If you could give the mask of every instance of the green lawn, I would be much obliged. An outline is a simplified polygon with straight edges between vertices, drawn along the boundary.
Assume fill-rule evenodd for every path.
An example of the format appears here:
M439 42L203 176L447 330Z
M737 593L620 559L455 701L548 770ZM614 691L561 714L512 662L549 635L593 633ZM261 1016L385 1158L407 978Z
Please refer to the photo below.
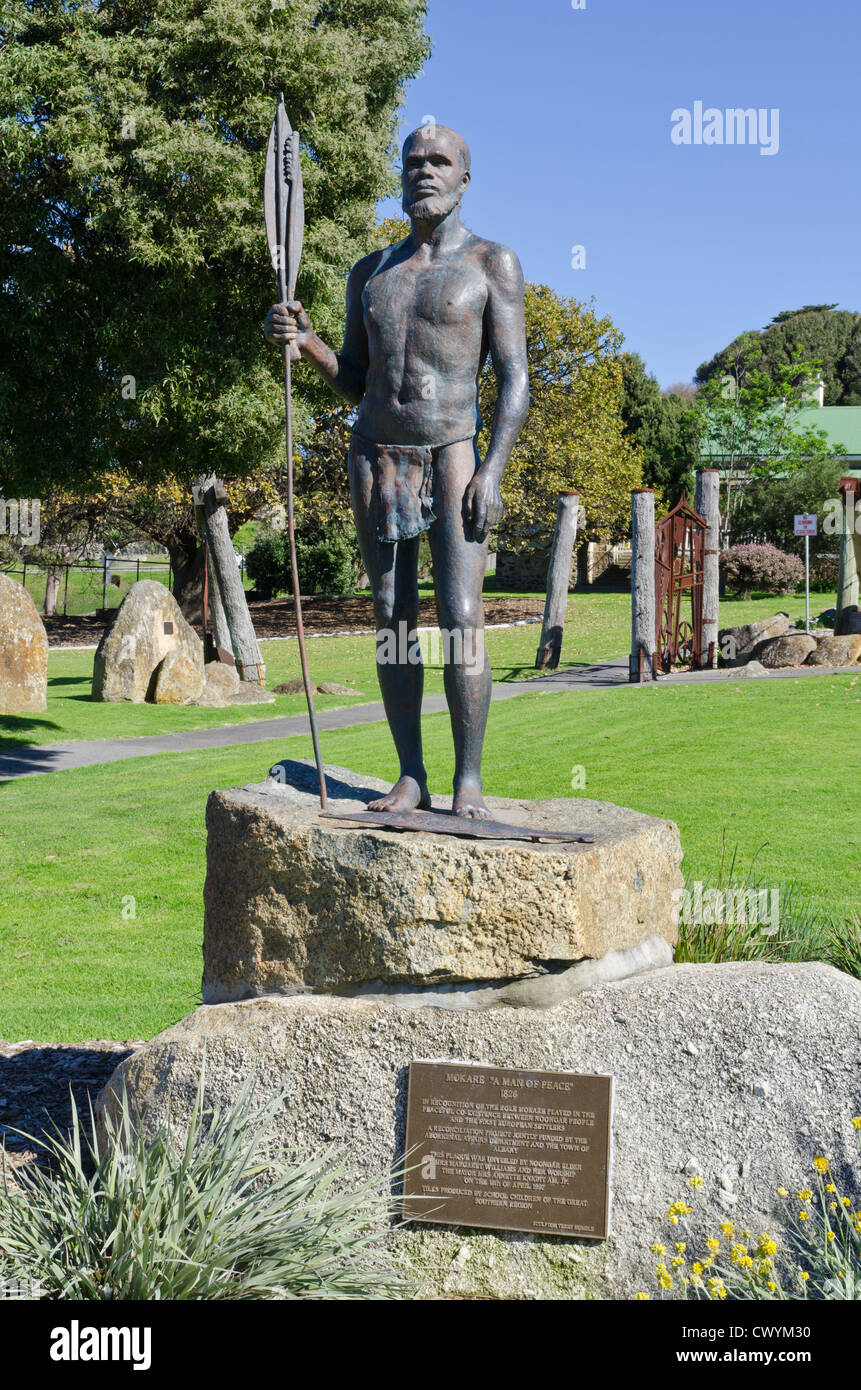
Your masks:
M191 1010L199 998L205 803L209 790L259 780L278 756L310 756L308 738L197 753L180 753L0 784L0 1037L63 1041L151 1036ZM857 791L861 770L858 734L861 672L814 679L693 686L627 687L613 691L531 694L491 708L485 762L486 787L491 794L546 798L570 795L571 768L586 767L585 794L677 820L690 865L706 885L713 883L723 836L739 849L743 867L755 852L761 885L795 880L800 899L842 912L858 905ZM394 763L387 728L373 725L322 735L324 758L380 777L394 774ZM425 722L427 762L435 791L449 790L452 759L447 715Z
M0 717L0 749L83 739L137 737L248 722L304 712L304 695L277 696L275 704L222 709L95 703L90 700L93 651L60 650L50 652L48 708L44 715ZM562 666L575 666L619 658L627 651L630 640L630 596L623 593L572 594L569 599ZM322 710L378 699L373 635L311 638L308 643L310 669L314 680L351 684L361 693L354 697L317 695L316 704ZM496 681L517 680L535 677L534 661L540 633L538 624L491 630L486 639ZM772 615L782 609L797 617L798 598L782 599L771 596L746 602L730 601L721 605L721 623L728 626ZM299 675L298 652L295 641L271 641L262 643L269 688ZM442 693L442 668L428 665L425 685L428 693ZM817 612L833 604L835 595L817 595L811 611Z

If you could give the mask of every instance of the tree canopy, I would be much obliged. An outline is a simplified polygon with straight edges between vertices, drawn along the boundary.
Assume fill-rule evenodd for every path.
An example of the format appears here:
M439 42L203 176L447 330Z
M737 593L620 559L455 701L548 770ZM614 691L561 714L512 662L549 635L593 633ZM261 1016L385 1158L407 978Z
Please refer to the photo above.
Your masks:
M691 400L674 391L663 393L654 375L647 374L643 361L637 354L625 353L621 356L623 389L621 411L624 424L642 451L643 463L643 483L659 491L665 503L671 507L686 493L693 500L694 478L699 458L699 415Z
M696 381L701 384L726 374L741 345L757 349L754 365L773 378L781 368L790 366L799 350L803 359L818 359L825 386L824 404L829 405L861 405L861 313L839 310L833 305L808 305L796 310L785 310L778 313L766 327L741 334L697 370Z
M338 334L346 270L372 245L375 203L393 190L396 116L405 80L417 72L427 52L423 0L288 0L126 0L80 7L65 0L0 0L0 388L0 490L41 493L55 483L97 490L99 480L120 469L144 484L214 472L229 481L274 463L284 450L280 360L262 338L262 320L276 289L262 223L261 188L266 142L279 90L300 136L308 220L298 290L323 334ZM300 439L322 394L311 373L296 379L297 429Z

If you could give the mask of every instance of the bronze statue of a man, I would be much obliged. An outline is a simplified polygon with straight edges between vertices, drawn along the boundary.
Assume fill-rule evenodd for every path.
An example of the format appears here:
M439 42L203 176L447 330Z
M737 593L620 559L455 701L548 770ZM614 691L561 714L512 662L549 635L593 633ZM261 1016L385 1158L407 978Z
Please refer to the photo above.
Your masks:
M446 638L444 680L455 746L454 813L485 818L480 765L491 692L491 673L484 649L482 591L490 528L503 515L499 483L528 411L528 381L521 267L512 250L477 237L460 221L460 201L470 181L470 152L461 136L444 126L425 126L409 135L403 147L403 206L412 230L402 242L359 260L347 280L345 342L337 355L318 337L299 301L272 306L266 318L265 337L279 347L293 342L334 391L358 407L348 459L352 505L361 553L372 587L378 639L378 672L383 701L400 762L399 781L370 809L402 811L430 807L421 736L423 668L413 646L409 661L401 643L387 643L399 653L398 661L384 660L382 640L417 627L419 535L428 530L439 624ZM478 376L489 352L499 394L484 463L478 454Z

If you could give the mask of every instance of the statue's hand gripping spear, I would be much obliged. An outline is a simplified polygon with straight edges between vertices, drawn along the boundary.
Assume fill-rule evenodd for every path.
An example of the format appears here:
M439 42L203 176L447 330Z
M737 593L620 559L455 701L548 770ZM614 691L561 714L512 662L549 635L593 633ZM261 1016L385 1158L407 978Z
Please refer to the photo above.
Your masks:
M291 128L281 94L268 141L264 186L264 215L271 260L277 278L279 303L293 301L302 248L304 225L304 202L298 133ZM314 754L318 772L321 807L325 811L327 804L326 784L320 752L312 690L309 676L302 614L295 540L291 376L291 361L299 358L298 346L294 343L283 347L286 451L287 467L287 517L291 570L302 677L307 701Z

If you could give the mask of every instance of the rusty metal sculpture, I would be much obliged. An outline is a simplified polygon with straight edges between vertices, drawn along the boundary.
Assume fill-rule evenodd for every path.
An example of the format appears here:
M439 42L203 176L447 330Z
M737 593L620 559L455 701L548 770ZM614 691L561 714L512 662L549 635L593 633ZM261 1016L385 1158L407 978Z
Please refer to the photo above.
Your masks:
M663 672L668 672L677 664L687 661L693 666L698 664L698 653L702 650L703 576L706 523L683 498L655 527L655 590L657 650L658 662Z

